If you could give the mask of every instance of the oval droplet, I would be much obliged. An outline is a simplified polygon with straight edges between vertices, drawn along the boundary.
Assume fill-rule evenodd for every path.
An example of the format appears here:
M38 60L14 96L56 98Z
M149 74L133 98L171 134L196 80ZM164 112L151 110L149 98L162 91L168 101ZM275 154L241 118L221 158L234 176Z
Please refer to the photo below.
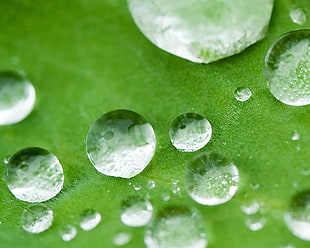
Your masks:
M113 244L116 246L123 246L129 243L131 239L131 234L127 233L119 233L115 235L113 239Z
M95 228L99 224L101 220L101 214L91 209L86 209L88 210L83 211L80 216L80 225L81 229L85 231L89 231Z
M252 91L248 88L243 87L239 87L235 90L234 95L234 96L237 101L241 101L242 102L246 101L250 99L252 95Z
M69 225L65 226L60 232L60 235L62 239L63 240L67 242L71 241L72 240L76 237L77 233L77 231L76 227L75 227L71 225Z

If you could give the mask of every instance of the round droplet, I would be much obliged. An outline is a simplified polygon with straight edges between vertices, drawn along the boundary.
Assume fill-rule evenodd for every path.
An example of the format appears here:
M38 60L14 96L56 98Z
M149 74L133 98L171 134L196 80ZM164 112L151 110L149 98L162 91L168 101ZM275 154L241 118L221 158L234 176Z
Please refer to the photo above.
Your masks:
M113 244L116 246L123 246L129 243L131 239L131 235L128 233L118 233L118 234L114 236L113 240Z
M257 213L259 211L261 203L255 200L254 201L244 204L240 207L243 212L247 215L253 215Z
M210 141L212 133L212 129L211 125L207 119L202 116L198 114L192 113L187 113L178 117L172 122L169 133L171 142L174 147L179 150L185 152L191 152L196 151L202 148Z
M204 248L207 246L207 242L204 230L203 223L202 219L200 215L196 210L192 210L184 207L175 206L173 207L169 207L161 210L148 226L146 231L144 240L147 248L192 248Z
M11 71L2 71L0 74L0 125L8 125L16 123L21 121L27 117L33 109L35 102L35 89L29 81L19 74L15 72Z
M294 130L291 135L291 140L296 141L300 139L300 136L297 130Z
M60 231L60 235L62 239L63 240L67 242L71 241L72 240L76 237L77 233L77 229L73 226L72 225L68 225L66 226Z
M164 201L169 201L171 198L169 193L165 192L161 194L161 199Z
M218 154L214 153L203 153L198 156L191 161L188 165L185 174L185 185L188 192L192 199L201 204L206 205L216 205L224 203L230 200L235 194L238 188L239 180L239 172L237 167L230 161L224 157Z
M294 235L303 240L310 241L310 191L306 191L298 194L294 197L293 198L290 204L289 210L287 212L284 216L284 218L285 222L289 229Z
M234 95L235 99L242 102L249 100L252 95L252 93L250 89L248 88L243 87L239 87L235 90Z
M155 181L151 180L150 179L147 183L147 188L149 189L153 189L157 186L156 185Z
M31 233L40 233L46 230L52 225L53 219L53 211L43 204L33 204L26 208L23 212L21 218L21 224L24 230Z
M93 210L89 209L87 210L83 211L80 216L80 226L84 231L88 231L94 229L99 224L101 220L101 214Z
M273 4L273 0L259 0L254 3L246 0L224 0L220 1L214 0L194 0L190 1L186 0L171 0L167 1L157 0L150 1L140 0L128 0L129 8L135 22L145 36L152 42L160 48L168 52L194 62L207 63L238 53L264 37L270 20Z
M121 208L121 217L120 215L121 220L124 224L128 226L135 227L143 226L147 224L148 224L152 217L153 209L152 204L148 201L142 198L134 196L126 198L122 203Z
M267 53L265 60L265 77L270 91L274 97L283 103L294 106L301 106L310 104L310 29L305 29L301 30L293 31L285 34L275 41Z
M62 167L58 159L50 152L44 149L35 147L31 147L29 148L24 148L13 155L9 160L6 170L6 179L8 187L12 194L18 199L29 202L42 202L50 199L57 195L62 189L64 181L64 176Z
M260 215L253 215L248 217L247 216L246 222L246 226L252 231L258 231L265 227L266 221L266 219Z
M141 172L149 163L154 155L156 140L153 128L142 116L134 112L127 110L115 110L105 114L93 123L89 130L87 138L87 151L89 159L98 171L106 175L118 177L129 178L133 177Z
M290 11L289 15L290 15L291 20L295 23L300 25L304 25L307 21L307 16L305 12L300 8L292 8Z

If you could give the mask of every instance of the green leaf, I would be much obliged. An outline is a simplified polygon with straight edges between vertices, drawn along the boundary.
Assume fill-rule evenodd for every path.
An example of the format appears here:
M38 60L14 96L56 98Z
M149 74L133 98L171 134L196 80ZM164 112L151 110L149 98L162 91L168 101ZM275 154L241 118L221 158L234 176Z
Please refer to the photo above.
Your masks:
M310 244L293 236L284 224L283 215L294 195L301 191L309 189L309 177L300 172L309 168L310 145L309 106L295 107L285 105L275 99L268 91L262 74L264 56L274 40L284 33L301 27L290 20L289 11L294 3L300 5L310 18L309 0L292 1L288 0L276 0L274 11L267 37L238 55L207 65L195 64L169 54L152 45L139 31L132 20L125 1L105 0L52 1L34 0L0 1L0 25L1 29L0 48L0 68L24 71L35 87L37 94L36 108L26 120L14 125L0 127L0 160L24 147L37 146L47 149L56 155L62 163L65 174L65 187L59 195L46 203L54 210L55 219L52 227L44 233L35 235L24 232L19 224L22 211L28 204L18 200L10 193L4 181L0 180L0 247L38 247L113 247L112 238L119 232L130 232L133 238L126 247L144 247L143 238L144 228L129 228L120 223L119 212L120 203L126 196L149 193L156 213L164 206L177 204L196 207L202 214L208 235L210 248L245 248L278 247L290 243L299 248L306 248ZM88 160L85 151L85 140L89 126L103 113L120 108L130 109L144 116L154 127L157 137L157 152L150 165L139 175L131 179L123 179L108 177L98 173ZM240 170L241 184L236 196L229 202L219 206L211 207L199 205L188 196L184 188L184 169L190 159L202 151L215 151L233 160ZM206 117L213 126L212 139L206 147L194 153L180 153L170 144L168 132L170 124L177 116L187 112L196 112ZM68 244L61 240L58 232L67 224L78 225L80 213L86 209L94 209L102 214L102 223L95 229L86 233L79 228L77 237ZM265 203L266 227L253 233L245 225L246 216L240 210L241 205L254 199ZM248 102L237 102L233 96L234 89L241 86L249 87L254 94ZM181 193L177 196L170 191L174 179L180 180ZM300 133L300 141L293 141L289 138L295 129ZM170 192L171 200L165 203L161 198L162 192ZM156 189L149 190L146 186L149 179L156 181ZM134 191L133 185L142 185L141 191ZM0 170L0 177L4 175L5 168L4 163Z

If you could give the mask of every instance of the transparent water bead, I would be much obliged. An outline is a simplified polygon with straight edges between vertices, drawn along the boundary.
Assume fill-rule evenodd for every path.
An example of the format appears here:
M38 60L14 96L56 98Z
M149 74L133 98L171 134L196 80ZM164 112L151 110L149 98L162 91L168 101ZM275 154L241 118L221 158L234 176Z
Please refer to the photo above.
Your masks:
M151 125L140 115L132 111L126 110L115 110L105 114L93 123L89 130L87 138L87 153L90 160L98 171L106 175L125 178L130 178L140 173L149 163L154 155L156 142L154 131Z
M135 22L145 36L153 43L160 48L170 53L195 62L204 63L208 63L240 52L252 44L263 38L270 20L273 6L273 0L257 0L253 1L241 0L224 0L220 1L214 0L172 0L168 1L160 0L147 1L143 0L128 0L129 8Z
M8 125L16 123L21 121L27 117L30 114L34 107L36 97L35 94L35 90L32 84L25 78L19 74L13 71L1 71L0 74L0 125Z
M300 139L300 135L298 131L296 130L294 130L291 134L291 140L296 141Z
M242 87L238 87L234 92L234 96L237 101L241 101L242 102L246 101L250 99L252 95L252 91L248 88Z
M200 115L195 113L187 113L181 115L174 120L171 125L169 133L171 142L174 147L179 150L185 152L191 152L196 151L202 148L210 141L212 133L212 129L211 125L207 119Z
M76 237L77 233L77 231L76 227L75 227L71 225L69 225L65 226L60 232L60 235L62 239L63 240L67 242L71 241L72 240Z
M306 191L298 194L294 197L293 198L290 204L289 210L287 212L284 216L284 218L285 222L289 229L294 235L303 240L310 241L310 191Z
M94 229L99 224L101 220L101 214L91 209L86 209L88 210L83 211L80 216L80 226L82 230L87 231Z
M26 208L23 212L21 218L21 224L24 230L30 233L40 233L46 230L52 225L53 219L53 211L45 205L43 204L33 204Z
M258 231L264 228L266 224L266 219L262 216L259 214L254 215L248 216L245 222L246 226L252 231Z
M157 215L147 227L144 240L147 248L204 248L207 246L207 241L203 225L203 221L199 213L195 210L189 209L184 207L176 206L172 206L164 209L160 211Z
M294 106L301 106L310 104L310 29L303 29L299 30L293 31L285 34L275 41L267 53L265 60L265 77L270 91L274 97L283 103Z
M261 203L255 200L254 201L244 204L240 207L243 213L245 213L247 215L251 215L255 214L259 211L261 204Z
M129 243L132 237L131 238L131 234L127 233L118 233L118 234L114 236L113 240L113 244L116 246L123 246Z
M201 204L206 205L215 205L222 204L230 200L235 194L238 188L239 180L239 173L238 169L234 164L226 158L221 155L214 153L203 153L196 157L189 163L185 172L185 185L188 192L192 199Z
M10 157L6 170L6 181L9 189L15 197L21 200L29 202L41 202L49 200L58 194L62 189L64 181L64 176L62 167L58 159L50 152L44 149L36 147L31 147L29 148L25 148L19 151Z
M152 217L153 212L153 208L151 203L148 201L140 197L134 196L132 196L127 198L122 202L121 207L121 213L120 217L122 222L123 223L128 226L135 227L144 226L149 223Z
M307 16L305 12L300 8L297 8L295 7L291 9L289 15L292 21L297 24L302 25L304 25L307 21Z

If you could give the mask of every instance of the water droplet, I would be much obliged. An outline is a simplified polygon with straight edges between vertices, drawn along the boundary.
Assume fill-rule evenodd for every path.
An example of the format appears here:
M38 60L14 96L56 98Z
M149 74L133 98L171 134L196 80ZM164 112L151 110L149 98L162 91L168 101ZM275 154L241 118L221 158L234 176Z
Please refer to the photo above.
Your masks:
M234 92L234 96L236 100L243 102L249 100L252 95L252 93L250 89L248 88L242 87L238 87Z
M137 184L133 185L134 190L137 191L141 190L142 186L140 185L135 185Z
M208 120L207 120L202 116L198 114L192 113L187 113L178 117L172 122L169 133L171 142L175 148L181 151L186 152L191 152L196 151L202 148L210 141L212 133L212 129L211 125Z
M300 169L300 173L305 176L309 176L310 174L310 168L306 167L304 167Z
M57 195L62 189L64 181L64 176L62 166L56 157L51 153L45 149L34 147L25 148L15 153L10 159L6 169L6 180L9 189L14 196L20 200L31 202L42 202L50 199Z
M274 97L283 103L294 106L301 106L310 104L310 36L310 30L305 29L288 32L275 41L267 53L265 60L265 77L270 91Z
M216 205L224 203L230 200L235 194L238 188L239 180L239 172L237 167L230 161L224 157L218 154L214 153L203 153L198 156L192 160L189 164L185 173L185 184L188 192L191 197L197 202L204 205Z
M155 181L151 180L150 179L147 183L147 188L149 189L153 189L157 186L156 185Z
M165 192L161 194L161 197L163 201L169 201L171 198L169 193Z
M43 204L32 204L23 211L21 218L21 224L24 230L31 233L40 233L46 230L52 225L53 219L53 211Z
M22 76L15 72L11 71L1 71L0 74L0 125L8 125L16 123L21 121L27 117L33 109L35 102L35 90L31 83L26 79Z
M307 21L307 17L305 12L300 8L292 8L290 11L289 15L292 21L297 24L302 25L304 25Z
M171 186L171 190L173 194L176 194L180 192L181 190L180 186L176 185L178 184L174 184Z
M310 191L304 191L294 196L290 204L289 210L285 213L284 218L285 222L289 229L294 235L303 240L310 241Z
M142 198L134 196L126 198L122 203L121 208L121 216L120 216L122 223L123 223L128 226L135 227L143 226L147 224L148 224L152 217L153 209L153 208L150 202Z
M259 211L260 207L260 202L259 202L255 200L249 203L243 204L241 207L241 209L245 214L250 215L256 214Z
M113 240L113 244L116 246L123 246L129 243L132 237L131 236L129 233L118 233L118 234L114 236Z
M73 226L72 225L68 225L66 226L60 231L60 235L62 239L63 240L67 242L71 241L72 240L76 237L77 233L77 229Z
M300 139L300 136L297 130L294 130L291 135L291 140L296 141Z
M87 138L87 151L89 159L98 171L106 175L126 178L130 178L140 173L149 163L154 155L156 140L153 128L142 116L134 112L127 110L115 110L105 114L93 123L89 130ZM108 133L112 132L113 136Z
M194 62L207 63L238 53L264 37L270 20L273 6L273 0L263 0L257 1L253 4L246 0L236 1L199 0L191 1L185 1L173 0L165 1L155 0L151 1L137 0L128 0L129 8L135 22L145 36L153 43L163 50Z
M247 217L246 222L246 226L252 231L256 231L260 230L264 227L266 223L266 219L260 215L256 214L257 215L252 215Z
M250 186L252 189L256 190L260 188L260 184L256 183L251 183Z
M6 156L3 160L4 164L8 164L9 162L10 156Z
M80 216L80 226L84 231L88 231L94 229L99 224L101 220L101 214L93 210L89 209L87 210L83 211Z
M204 230L202 218L196 210L192 210L184 207L173 206L175 207L168 207L160 211L157 215L148 226L145 235L145 243L148 248L181 248L193 248L191 247L200 248L206 248L207 242Z

